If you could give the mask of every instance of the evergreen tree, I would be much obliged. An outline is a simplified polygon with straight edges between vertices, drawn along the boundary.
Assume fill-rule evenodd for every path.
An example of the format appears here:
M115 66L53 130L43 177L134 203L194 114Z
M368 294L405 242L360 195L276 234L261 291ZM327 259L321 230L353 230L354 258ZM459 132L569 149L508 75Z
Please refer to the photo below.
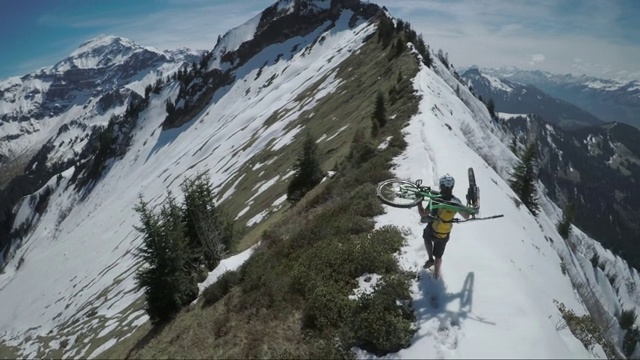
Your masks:
M158 78L155 83L152 90L154 94L158 94L161 92L162 88L163 82L162 78Z
M372 120L371 135L374 138L378 136L379 134L380 127L377 120L376 119L372 117L371 120Z
M382 48L385 49L390 45L395 29L392 20L383 15L380 19L378 26L378 43L382 42Z
M137 249L136 256L142 260L144 264L136 273L136 281L138 286L144 290L146 301L146 311L152 323L154 324L168 320L183 307L195 299L199 293L191 262L189 260L190 256L184 236L184 225L182 221L182 209L176 204L174 196L170 194L163 205L160 214L154 214L141 197L135 210L140 216L142 226L135 228L143 234L143 244Z
M376 147L367 139L363 130L358 128L354 135L350 146L350 150L347 156L347 160L354 166L361 166L376 155Z
M450 66L449 64L448 53L443 52L443 50L442 49L438 49L437 56L440 61L445 65L445 67L449 68Z
M517 157L518 155L518 147L517 138L518 137L514 136L511 141L510 146L509 144L509 148Z
M391 53L391 58L393 58L397 57L401 55L405 48L405 44L401 38L399 36L395 43L393 50Z
M511 178L509 182L511 187L526 207L536 216L540 210L537 198L537 191L536 184L537 180L536 161L536 150L535 143L533 142L528 145L521 159L516 162L511 174Z
M151 91L152 91L152 85L150 84L145 87L145 93L144 97L147 101L149 99Z
M557 224L557 228L558 232L564 239L568 238L571 232L571 224L573 221L575 213L575 208L573 203L568 203L563 212L563 216L559 223Z
M373 119L377 122L380 128L385 127L387 119L386 118L386 110L384 100L384 96L382 92L378 92L376 98L374 111L372 115Z
M495 104L493 98L491 98L487 101L486 106L492 118L496 118L495 108Z
M175 113L176 109L174 103L170 100L172 99L168 98L165 103L165 108L168 115L171 116Z
M629 309L631 310L622 310L618 320L619 320L619 324L621 329L623 330L627 330L631 329L634 325L637 319L637 315L633 309Z
M289 202L298 202L304 195L318 184L319 184L323 177L323 173L320 167L318 158L317 157L317 147L315 141L310 134L307 134L304 141L302 154L298 158L297 162L294 168L295 173L288 187L287 198Z
M219 263L226 251L231 247L234 234L233 222L215 206L214 194L208 173L202 173L186 180L181 186L184 195L183 212L185 227L185 231L191 251L196 255L193 261L198 266L204 266L211 272Z
M634 353L637 346L638 342L640 342L640 330L636 327L627 330L624 335L622 348L625 355L630 358Z

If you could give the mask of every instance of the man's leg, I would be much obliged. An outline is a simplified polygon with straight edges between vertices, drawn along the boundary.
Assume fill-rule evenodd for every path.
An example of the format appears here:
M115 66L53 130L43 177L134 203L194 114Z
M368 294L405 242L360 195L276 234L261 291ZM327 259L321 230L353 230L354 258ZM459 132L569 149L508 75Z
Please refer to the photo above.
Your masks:
M433 240L427 228L426 227L423 233L423 238L427 252L428 256L428 259L424 265L423 268L429 268L434 264L433 253Z
M440 269L442 262L442 258L435 258L434 269L434 274L435 278L439 278L440 276Z
M446 246L447 240L438 240L434 241L434 246L433 253L435 258L434 267L434 274L435 278L439 278L441 273L440 271L441 269L442 259L444 252Z

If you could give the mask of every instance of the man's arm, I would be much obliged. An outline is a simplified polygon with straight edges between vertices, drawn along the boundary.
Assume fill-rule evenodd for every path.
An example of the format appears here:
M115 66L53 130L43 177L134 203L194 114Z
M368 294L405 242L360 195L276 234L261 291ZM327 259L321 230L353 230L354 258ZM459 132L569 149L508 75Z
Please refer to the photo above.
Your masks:
M422 219L423 218L429 215L428 214L428 213L424 208L422 204L422 201L418 202L418 211Z

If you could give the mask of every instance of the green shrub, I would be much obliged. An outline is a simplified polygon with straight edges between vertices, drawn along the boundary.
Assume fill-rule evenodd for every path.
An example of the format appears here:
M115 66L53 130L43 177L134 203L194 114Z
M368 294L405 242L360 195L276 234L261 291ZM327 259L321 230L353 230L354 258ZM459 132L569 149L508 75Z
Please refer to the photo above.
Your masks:
M227 271L220 276L216 282L210 285L202 291L203 302L202 306L205 307L215 304L217 302L230 292L234 287L240 283L241 279L241 272L233 270L235 271Z
M604 336L601 328L597 325L592 316L588 314L581 316L576 315L571 309L567 309L565 305L556 301L555 302L557 307L561 313L564 320L570 330L575 337L582 342L586 349L591 350L596 343L602 346L608 357L615 357L615 352Z
M384 209L376 196L376 186L372 184L363 184L354 191L349 204L349 211L355 215L365 217L372 217L384 214Z
M410 301L411 297L408 288L408 279L398 275L390 275L382 279L374 288L374 292L370 294L362 294L356 303L350 323L348 325L353 337L353 344L378 356L382 356L391 352L396 352L409 346L415 331L413 324L416 319L411 307L399 305L398 300Z
M394 136L390 139L389 144L389 148L394 148L402 151L405 150L408 144L407 143L402 136Z
M292 246L299 247L312 244L318 241L343 234L349 234L354 235L374 230L375 224L372 219L357 216L353 216L347 213L330 211L320 214L313 220L311 224L303 228L295 234L292 240Z
M348 320L353 308L353 303L346 295L344 289L332 282L320 282L310 291L303 315L303 327L322 331L342 326Z
M383 157L379 156L372 159L363 165L361 169L353 176L354 184L358 185L368 183L376 185L380 182L390 178L394 176L388 171L390 167L387 161Z

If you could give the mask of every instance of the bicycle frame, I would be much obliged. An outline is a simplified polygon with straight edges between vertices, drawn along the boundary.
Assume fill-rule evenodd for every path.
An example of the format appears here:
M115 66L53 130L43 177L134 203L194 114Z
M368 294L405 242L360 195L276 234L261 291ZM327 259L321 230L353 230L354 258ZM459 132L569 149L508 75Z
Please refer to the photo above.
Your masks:
M443 196L437 192L431 190L431 187L421 187L422 180L416 180L415 185L418 190L407 187L400 186L402 190L408 192L412 192L424 198L428 199L428 204L427 209L430 211L436 209L444 208L458 212L463 211L469 211L470 209L464 206L458 206L438 201ZM473 212L472 215L476 215Z

